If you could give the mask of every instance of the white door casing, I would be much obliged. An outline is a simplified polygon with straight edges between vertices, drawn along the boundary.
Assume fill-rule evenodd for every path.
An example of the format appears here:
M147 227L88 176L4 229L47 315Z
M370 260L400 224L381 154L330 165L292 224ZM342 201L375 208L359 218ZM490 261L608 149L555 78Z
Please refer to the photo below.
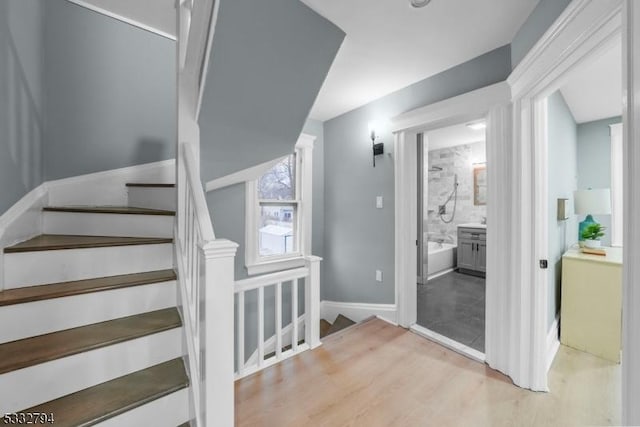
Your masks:
M640 210L640 188L637 184L640 180L640 55L638 55L640 44L640 4L635 0L625 0L622 13L623 31L623 134L624 209L623 220L624 245L623 272L623 339L622 370L622 425L640 425L640 406L637 401L640 394L640 266L637 261L640 250L640 224L637 220L637 214Z
M518 293L512 291L510 276L509 259L511 252L504 250L514 243L509 240L513 236L511 200L511 122L510 87L505 81L408 112L393 119L392 130L395 135L395 267L396 301L398 308L398 324L408 328L417 321L417 292L415 276L416 256L415 240L417 235L417 192L416 138L417 133L483 118L487 120L488 205L487 220L487 302L486 325L486 360L489 365L511 376L516 380L518 371L523 363L517 352L521 347L522 336L517 317L519 313Z
M548 275L538 265L539 260L548 259L548 207L546 119L546 98L564 83L572 70L586 60L607 50L617 41L621 31L621 0L574 0L547 31L507 79L512 88L514 111L514 152L512 177L516 186L519 203L514 205L514 221L520 224L513 230L516 241L510 248L515 254L512 276L513 283L519 283L522 327L521 331L527 338L521 354L521 359L529 359L529 363L522 366L520 385L538 391L547 391L548 358L546 341L547 333Z

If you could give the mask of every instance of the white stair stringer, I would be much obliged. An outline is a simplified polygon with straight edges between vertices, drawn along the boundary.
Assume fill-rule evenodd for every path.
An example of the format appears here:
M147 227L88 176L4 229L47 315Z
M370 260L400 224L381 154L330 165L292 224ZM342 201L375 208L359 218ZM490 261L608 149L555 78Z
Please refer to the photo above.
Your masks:
M96 424L97 427L136 427L143 426L166 427L176 427L186 422L190 419L189 408L189 388L185 388L157 399L119 415Z
M174 216L162 215L122 214L89 213L47 211L43 213L43 228L45 234L88 235L101 236L151 237L173 237L173 228Z
M4 254L5 274L5 289L110 276L146 272L173 268L173 250L171 242L159 244L149 244L121 246L35 251Z
M165 282L146 284L104 291L4 306L0 308L0 325L11 325L11 327L0 328L0 344L30 337L116 319L177 306L177 298L176 280Z
M180 327L93 350L84 352L10 372L0 375L0 414L19 411L134 372L183 356L182 337L182 328ZM182 408L172 408L176 410L182 410ZM140 425L153 425L145 423ZM188 405L184 408L188 410Z
M134 207L138 207L165 210L176 210L176 195L175 188L171 187L128 187L128 205Z

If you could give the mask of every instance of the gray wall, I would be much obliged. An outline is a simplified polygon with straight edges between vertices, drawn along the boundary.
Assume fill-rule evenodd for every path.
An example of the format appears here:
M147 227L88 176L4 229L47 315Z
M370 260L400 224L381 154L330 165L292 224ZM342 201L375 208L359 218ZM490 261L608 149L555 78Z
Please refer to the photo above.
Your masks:
M586 123L578 124L577 128L578 150L578 189L586 189L611 188L611 157L610 130L609 125L622 122L622 117L614 117ZM607 228L606 234L602 239L602 244L610 247L611 215L597 215L593 218ZM578 221L584 220L581 216Z
M174 154L176 126L175 42L89 10L64 0L46 0L46 18L44 44L45 53L46 121L46 143L44 149L44 174L46 180L56 179L173 158Z
M372 168L371 143L368 137L367 125L370 120L388 119L407 111L505 80L511 71L509 46L505 46L386 96L326 122L324 128L325 156L325 222L323 299L347 302L382 303L394 303L394 196L393 137L387 128L382 130L380 140L385 143L385 154L376 159L376 168ZM384 209L375 209L375 198L378 194L384 197ZM375 269L383 270L383 283L375 282Z
M529 51L563 11L572 0L540 0L525 22L521 27L515 36L511 44L511 59L513 68L515 68Z
M201 173L204 180L210 180L269 160L291 152L344 36L341 30L297 0L256 1L252 0L221 0L217 27L200 118L201 138Z
M549 228L549 278L548 327L552 324L560 308L560 299L562 264L562 256L569 246L577 242L578 238L576 217L572 214L567 221L557 221L557 198L566 198L573 202L573 193L577 188L577 155L577 126L572 114L559 90L548 98L548 162L549 210L548 214Z
M42 181L41 155L44 125L43 120L44 93L43 76L44 72L43 57L43 40L44 4L39 0L0 0L0 186L0 215L31 190L39 185Z

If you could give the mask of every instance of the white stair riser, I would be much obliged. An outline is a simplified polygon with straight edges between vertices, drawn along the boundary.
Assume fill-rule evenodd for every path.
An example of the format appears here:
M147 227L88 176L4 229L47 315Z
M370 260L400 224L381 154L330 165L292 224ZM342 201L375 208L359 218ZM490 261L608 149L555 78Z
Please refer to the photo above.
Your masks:
M44 284L78 280L167 269L173 268L173 249L172 244L149 244L145 245L120 246L97 248L54 250L13 253L8 253L4 255L5 273L5 289Z
M128 205L134 207L138 207L168 210L176 210L176 197L175 188L147 187L128 187Z
M58 298L0 307L0 325L11 325L11 327L0 328L0 343L3 343L48 333L115 319L176 306L176 281L136 286L107 291Z
M58 212L45 211L43 217L43 224L44 232L48 234L60 234L106 236L149 237L173 237L174 216L154 215L110 214L92 213Z
M136 408L97 424L96 427L136 427L143 426L166 427L175 427L189 421L189 389L185 388Z
M59 359L0 375L0 413L15 412L101 383L182 356L182 328L176 328L171 330Z

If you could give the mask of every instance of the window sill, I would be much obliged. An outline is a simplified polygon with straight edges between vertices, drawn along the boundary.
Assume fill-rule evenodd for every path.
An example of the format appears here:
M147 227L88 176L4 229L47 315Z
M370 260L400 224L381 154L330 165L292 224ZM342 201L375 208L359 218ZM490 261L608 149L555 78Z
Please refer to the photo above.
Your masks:
M249 275L255 275L268 273L306 266L305 265L305 259L302 255L298 257L283 259L259 263L246 266Z

